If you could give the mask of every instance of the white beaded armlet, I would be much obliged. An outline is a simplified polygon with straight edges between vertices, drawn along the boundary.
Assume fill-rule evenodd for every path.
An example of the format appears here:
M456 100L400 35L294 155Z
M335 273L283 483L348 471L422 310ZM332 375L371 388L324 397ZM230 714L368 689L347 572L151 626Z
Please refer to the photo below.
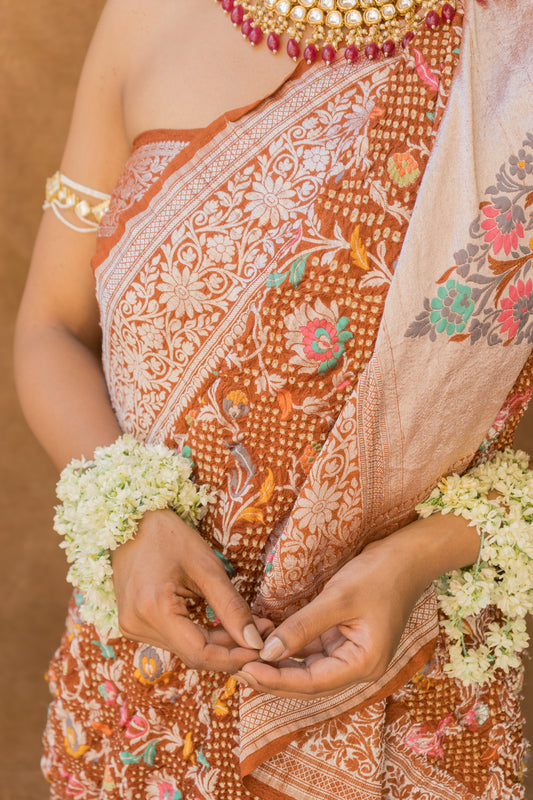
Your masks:
M59 220L73 230L84 233L90 233L95 231L104 215L108 209L110 201L110 195L103 193L82 185L64 176L61 172L58 171L46 181L46 197L43 209L51 208L54 213ZM69 220L66 212L73 211L80 223L79 225ZM88 199L80 198L79 193L86 195ZM92 204L93 199L98 202Z

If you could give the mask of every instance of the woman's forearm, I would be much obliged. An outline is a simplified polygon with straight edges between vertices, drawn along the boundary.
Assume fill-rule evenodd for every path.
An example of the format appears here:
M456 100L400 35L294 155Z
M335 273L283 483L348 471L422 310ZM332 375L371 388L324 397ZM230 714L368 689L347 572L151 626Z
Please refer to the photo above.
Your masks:
M480 537L475 527L471 526L462 516L436 514L426 519L419 519L381 540L367 547L384 546L391 548L391 563L395 563L398 569L405 570L406 578L419 595L434 580L444 573L470 565L476 561L480 547Z
M15 351L16 380L22 407L27 420L35 435L60 470L70 461L81 456L91 457L95 447L112 443L121 432L110 402L100 361L94 353L65 328L43 326L17 332Z
M412 578L420 590L445 573L471 566L478 559L481 543L481 538L476 526L471 523L469 519L454 513L435 513L428 517L421 518L390 535L384 540L392 549L392 553L397 555L398 563L413 571ZM491 491L487 498L497 500L501 495L496 491ZM529 469L533 469L533 460L529 460Z

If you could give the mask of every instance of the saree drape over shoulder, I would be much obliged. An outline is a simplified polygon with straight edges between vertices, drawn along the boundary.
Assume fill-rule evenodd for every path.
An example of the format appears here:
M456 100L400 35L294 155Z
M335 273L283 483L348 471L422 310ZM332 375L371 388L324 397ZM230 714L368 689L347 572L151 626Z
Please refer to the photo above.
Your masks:
M101 226L94 266L102 321L104 363L110 395L122 428L141 439L175 446L194 463L195 479L217 491L217 502L201 525L201 532L219 554L240 593L263 615L279 621L315 596L327 579L367 544L414 519L414 507L443 475L507 445L532 394L533 290L532 283L533 205L533 41L516 3L504 0L484 6L473 3L447 27L420 30L407 51L391 59L299 68L283 86L255 106L228 113L201 132L151 131L137 139ZM46 736L44 767L55 797L232 800L248 797L303 800L520 799L524 752L519 705L521 671L500 674L481 687L467 687L446 676L447 643L439 628L434 592L429 588L416 606L384 677L317 700L282 699L239 688L231 676L188 669L172 653L120 639L103 641L79 619L74 598L64 639L49 671L55 695ZM491 609L472 623L469 635L478 640L493 618ZM210 608L197 604L190 613L205 626L217 623Z

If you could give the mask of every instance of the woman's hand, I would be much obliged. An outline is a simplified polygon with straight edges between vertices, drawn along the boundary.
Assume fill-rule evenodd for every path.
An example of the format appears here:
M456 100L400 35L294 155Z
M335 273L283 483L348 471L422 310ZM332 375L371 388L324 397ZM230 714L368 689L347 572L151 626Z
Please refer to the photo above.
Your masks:
M474 562L479 548L478 533L461 518L436 516L425 520L420 520L384 539L369 545L331 578L317 597L278 626L268 638L260 654L261 660L275 663L256 662L247 664L237 677L256 690L276 695L308 699L329 694L360 682L374 681L382 677L395 652L411 612L417 600L432 580L444 572Z
M253 663L237 675L254 689L276 695L306 698L329 694L355 683L375 680L382 676L395 651L414 604L424 587L420 587L389 541L385 539L368 547L338 571L314 600L283 622L269 638L260 654L265 661L274 661L278 664ZM288 659L294 654L299 660Z
M176 653L186 665L192 668L218 671L235 672L248 662L257 658L263 643L260 633L272 628L271 623L252 617L250 608L231 583L220 560L200 535L170 510L147 512L141 521L136 538L113 551L112 559L120 629L127 638L148 643ZM220 620L222 627L207 631L189 619L186 598L204 597Z

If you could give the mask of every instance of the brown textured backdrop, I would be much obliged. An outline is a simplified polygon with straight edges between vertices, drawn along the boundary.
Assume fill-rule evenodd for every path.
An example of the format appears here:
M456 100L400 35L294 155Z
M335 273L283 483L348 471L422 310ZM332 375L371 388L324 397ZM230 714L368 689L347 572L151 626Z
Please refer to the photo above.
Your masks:
M12 382L11 349L13 324L27 269L40 211L45 178L57 169L64 143L75 87L82 59L104 0L27 0L23 3L0 0L0 59L1 81L0 106L0 186L0 250L2 257L0 276L0 320L2 327L0 342L0 412L4 421L0 452L0 587L2 594L0 622L0 800L45 800L48 791L39 771L40 735L44 723L48 694L43 678L49 658L61 634L68 595L63 557L51 525L56 473L26 427L18 407ZM521 427L519 439L521 446L533 453L533 418ZM533 723L533 678L525 702L526 714ZM528 800L533 800L533 789L530 785Z

